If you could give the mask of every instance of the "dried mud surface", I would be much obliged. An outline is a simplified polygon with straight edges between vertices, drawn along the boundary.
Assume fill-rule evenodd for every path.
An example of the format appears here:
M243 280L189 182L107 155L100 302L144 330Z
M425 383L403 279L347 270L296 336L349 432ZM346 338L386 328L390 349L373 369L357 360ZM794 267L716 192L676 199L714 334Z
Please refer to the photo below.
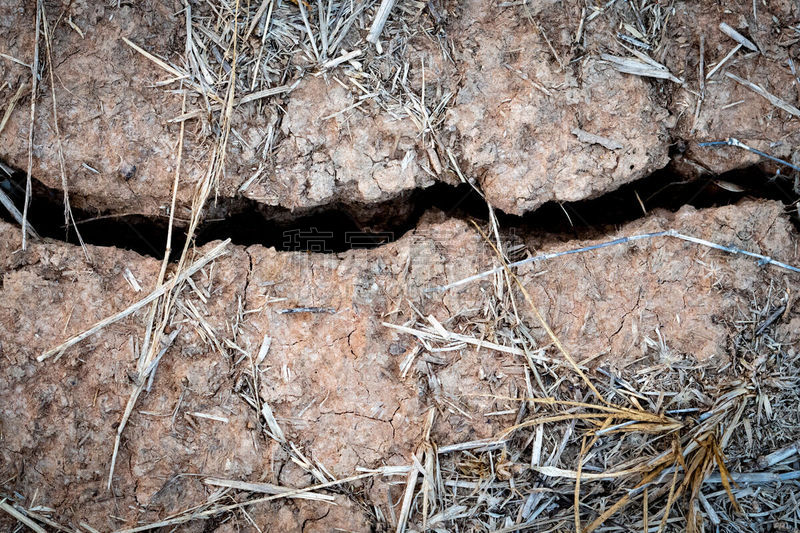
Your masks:
M674 137L685 141L686 152L678 162L684 162L687 175L725 172L746 167L764 161L759 157L745 150L731 147L712 149L697 147L696 142L721 140L734 137L753 147L795 164L800 160L796 147L800 139L800 124L797 117L775 107L764 98L725 75L729 72L759 85L774 95L796 106L798 97L798 85L789 62L798 63L797 38L785 29L800 19L800 7L791 2L779 1L760 6L754 19L752 6L726 6L705 2L678 3L670 24L669 46L662 52L664 64L687 80L687 85L674 91L670 108L677 121ZM702 34L705 45L704 71L706 75L735 47L737 43L715 28L723 21L751 40L759 49L758 53L742 48L715 74L701 85L699 45ZM698 109L698 96L691 93L701 87L702 100Z
M104 213L165 216L170 202L180 125L172 120L183 114L181 97L157 86L171 75L126 45L123 37L178 65L185 45L185 22L179 15L181 2L153 2L127 4L118 10L86 2L46 3L51 13L65 14L79 28L86 28L84 37L65 23L55 29L52 42L58 121L68 185L74 205ZM437 173L431 169L430 153L420 140L418 128L404 111L395 112L362 97L363 93L335 79L337 75L302 75L306 66L298 65L299 72L282 81L296 86L290 96L272 98L267 104L253 103L237 106L232 117L233 138L227 147L226 172L218 186L219 198L248 197L265 205L300 211L338 203L355 206L380 203L432 184ZM176 217L188 218L194 186L208 167L212 152L214 127L206 116L187 121ZM60 190L62 185L49 79L45 70L35 118L33 175L50 187ZM0 20L4 22L5 53L18 58L32 57L35 4L0 3ZM26 97L14 110L0 137L0 158L17 168L27 169L30 102ZM435 44L414 39L402 45L404 56L417 64L426 62L429 76L445 77L451 68ZM5 90L10 98L21 84L29 83L29 69L10 61L0 67ZM195 96L186 102L187 113L203 108L203 101ZM414 71L406 80L410 91L422 84Z
M165 77L163 71L125 45L122 36L136 42L149 42L158 46L161 53L167 54L177 49L180 30L173 16L178 4L149 1L116 10L95 2L71 3L68 15L77 26L87 28L83 38L67 24L58 25L52 39L53 73L57 78L56 94L59 129L63 151L66 175L73 203L78 206L90 206L100 212L162 214L169 203L178 131L168 120L181 114L181 99L150 86ZM47 185L58 190L62 188L57 137L54 124L51 84L45 69L35 115L33 174ZM0 9L5 53L29 61L33 58L35 3L1 2ZM28 97L15 110L1 136L2 159L21 170L27 168L30 119L30 103ZM188 157L184 160L186 178L179 196L183 205L189 204L193 184L198 178L205 160L201 153L202 141L191 135L186 138ZM20 84L30 84L30 70L9 61L2 66L2 79L16 89ZM46 3L51 19L65 9L60 3Z
M414 23L424 30L388 41L383 55L367 49L359 71L347 65L324 73L299 55L273 83L297 84L292 92L235 107L225 173L216 193L223 198L247 197L269 206L303 211L334 204L369 210L369 205L396 199L440 181L457 183L452 161L458 162L467 178L477 180L493 206L513 214L524 214L549 201L567 202L596 197L674 162L674 169L689 176L741 168L762 161L758 156L737 148L701 148L696 142L734 137L785 160L794 161L799 121L724 75L727 71L753 81L790 103L796 100L796 83L787 62L795 53L795 41L787 29L798 17L796 4L780 1L761 7L753 20L751 6L723 7L703 2L678 2L639 25L625 9L611 10L585 23L576 42L583 5L574 1L485 9L484 2L472 1L457 5L438 3L416 12ZM104 213L166 215L175 167L178 124L170 121L182 113L181 97L159 86L170 75L122 42L123 37L178 65L186 43L180 2L148 2L112 8L85 2L45 3L50 15L69 19L84 35L62 21L53 30L52 49L59 128L67 183L75 205ZM601 53L629 55L614 35L624 25L652 30L653 56L686 84L622 74L600 58ZM55 190L63 187L49 78L44 69L34 129L33 174ZM201 118L187 120L178 219L187 217L193 187L210 161L214 123L201 113ZM6 53L25 62L32 58L34 4L0 3ZM29 98L24 92L0 136L0 158L19 169L28 166ZM736 44L715 27L725 21L759 45L761 53L739 51L711 79L700 82L699 42L703 36L705 74ZM0 67L4 99L9 100L21 85L30 84L29 69L6 59ZM412 97L424 100L432 125L421 127ZM188 99L186 111L202 110L203 102L195 96ZM354 41L362 37L354 27L347 36ZM601 142L580 136L579 131L600 137Z
M509 213L523 214L549 201L575 201L594 197L664 167L668 161L668 129L673 121L664 105L651 98L650 84L643 78L621 74L599 60L588 55L574 62L570 48L574 29L568 27L568 22L581 18L579 4L543 3L528 16L542 21L544 27L536 25L520 11L504 10L498 15L479 1L465 3L458 23L456 63L462 66L462 82L446 124L458 136L467 173L477 177L491 204ZM577 129L607 139L607 146L582 142L576 134ZM596 34L612 32L612 27L599 23L591 28Z
M241 397L250 362L232 345L256 354L266 334L273 341L259 373L258 397L270 405L288 438L335 476L349 476L357 468L407 464L422 436L425 411L433 407L439 414L431 436L439 446L493 436L513 422L513 416L482 416L509 406L483 395L510 396L525 382L519 357L473 347L420 357L404 380L399 366L416 344L414 338L381 325L383 321L401 325L414 316L404 302L410 301L423 315L433 315L452 331L500 343L504 332L493 329L490 311L493 282L488 280L444 293L428 293L424 289L466 277L493 264L480 235L466 223L432 216L400 240L377 249L334 254L283 253L261 247L236 248L194 277L196 290L186 287L172 328L180 328L172 348L159 365L151 392L142 398L125 433L112 493L104 489L114 433L131 388L135 346L146 316L142 312L109 327L54 360L37 363L35 357L64 338L141 298L122 277L127 267L147 290L159 267L158 261L113 248L91 247L92 265L86 264L78 248L58 242L35 243L28 252L19 252L19 230L3 223L0 345L6 365L0 385L1 458L3 485L53 508L61 521L76 524L82 520L103 531L155 520L205 501L214 488L203 485L201 475L302 487L314 481L261 432L257 412ZM615 368L643 358L656 364L665 358L724 361L731 329L725 325L736 319L764 286L789 284L783 273L674 239L609 249L520 271L521 278L561 339L578 360L592 359L591 367ZM750 202L734 207L655 214L619 229L621 235L671 228L770 255L781 260L798 263L795 236L778 202ZM336 505L298 500L253 506L252 516L263 530L325 531L344 524L352 531L366 531L378 526L362 503L339 494ZM398 502L400 488L372 480L364 487L372 502L390 517L389 501ZM541 235L527 244L546 253L590 242L558 242ZM331 308L333 313L280 314L279 310L303 306ZM642 339L656 339L659 331L669 350L653 350ZM224 423L190 414L203 413L226 418ZM546 345L543 331L533 328L534 337ZM183 530L210 531L193 523Z
M332 480L373 468L409 465L426 436L425 417L437 413L429 438L437 447L495 437L515 422L513 398L526 386L524 358L482 346L425 344L389 325L441 324L448 331L505 346L516 330L496 309L514 308L544 357L561 358L520 293L495 276L444 292L427 291L496 266L494 254L472 223L430 211L399 240L370 249L327 254L286 252L258 245L235 247L194 276L177 299L177 312L166 331L176 335L124 431L111 491L107 477L116 430L138 377L133 373L147 318L144 310L105 328L58 357L37 363L37 355L139 300L154 288L161 262L118 247L88 246L88 261L79 247L58 240L33 240L21 251L20 228L0 220L0 487L27 507L49 508L48 516L76 529L84 522L103 532L150 523L208 502L218 489L204 482L209 477L303 488L315 483L314 468ZM441 183L471 182L493 207L509 215L526 215L547 203L593 199L666 168L665 183L760 165L764 176L780 168L741 148L697 146L731 137L799 165L799 121L725 75L731 72L794 104L799 86L788 63L797 60L798 4L786 1L731 6L705 2L656 3L640 21L624 5L584 18L588 6L575 0L535 4L399 0L380 52L363 44L365 16L343 38L364 54L333 69L323 68L298 48L269 68L269 84L293 86L290 92L233 107L224 171L214 193L222 217L227 206L254 204L288 218L326 209L389 219L410 206L411 194ZM36 103L32 175L56 191L67 184L72 204L101 215L168 215L182 112L202 111L186 122L176 216L179 226L190 216L192 195L212 159L220 115L202 113L203 101L190 91L185 103L170 75L124 43L124 37L178 66L186 48L185 3L176 0L111 3L44 1L52 29L53 88L45 59ZM732 361L736 324L775 292L798 293L794 274L665 236L519 268L518 277L568 351L592 372L677 362L721 368ZM591 228L591 239L571 237L577 233L502 233L505 244L534 254L568 250L630 235L667 229L800 264L793 207L766 199L744 199L733 206L648 212L621 227ZM375 476L327 492L336 504L295 498L253 505L244 513L180 525L179 531L381 531L394 528L406 477ZM23 64L33 56L35 3L0 1L0 103L21 95L0 134L0 161L22 170L28 165L31 72ZM629 55L615 34L639 28L653 48L648 53L685 84L619 73L600 54ZM705 74L736 45L716 28L724 21L755 42L760 52L739 51L711 78L701 82L700 40ZM774 326L795 346L800 336L794 295ZM269 437L261 406L268 405L295 451ZM252 359L268 337L270 349L257 369ZM242 501L244 493L229 490L222 503ZM125 278L127 270L143 286L139 293ZM0 528L17 524L0 512ZM299 6L284 1L282 14Z

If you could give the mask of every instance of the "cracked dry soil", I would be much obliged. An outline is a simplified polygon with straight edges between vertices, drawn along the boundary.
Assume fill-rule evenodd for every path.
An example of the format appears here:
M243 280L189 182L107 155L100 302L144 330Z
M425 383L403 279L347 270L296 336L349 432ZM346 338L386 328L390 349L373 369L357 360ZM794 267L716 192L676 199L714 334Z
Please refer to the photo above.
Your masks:
M410 199L421 188L450 196L463 175L512 226L501 227L503 240L520 254L567 250L626 235L670 229L799 264L793 183L786 169L737 148L703 149L697 142L733 137L796 164L800 127L796 118L721 74L705 83L698 113L698 42L703 38L706 65L721 60L734 45L715 25L724 20L754 41L761 52L737 55L724 69L761 82L781 98L796 103L795 80L784 59L798 54L790 28L800 21L797 3L781 1L760 5L754 20L749 1L724 8L714 2L661 2L660 37L635 23L623 6L585 19L596 3L543 1L534 6L490 1L400 2L388 22L382 53L364 43L375 1L346 32L343 43L364 49L359 61L327 70L299 50L277 55L269 83L294 86L288 93L235 107L227 166L206 219L232 217L242 205L265 212L262 232L276 235L269 218L284 229L323 209L345 212L355 228L405 228L393 241L375 247L324 253L293 252L257 244L237 244L198 274L180 296L169 331L178 331L124 432L111 491L106 486L112 444L131 389L146 318L144 311L118 321L52 360L38 363L37 356L90 325L133 304L155 288L160 259L131 251L122 239L88 245L89 262L72 240L32 239L23 252L19 225L0 221L0 489L4 497L76 531L110 531L152 522L206 503L216 488L204 483L206 476L303 488L318 481L273 437L257 405L268 404L287 438L331 478L348 477L363 468L407 465L425 436L425 417L437 411L429 439L440 446L495 437L516 421L507 400L524 389L527 373L518 355L469 345L437 352L389 326L431 316L455 332L502 345L509 333L493 314L492 296L503 283L491 278L442 293L426 291L496 266L493 253L467 218L433 208L420 215ZM165 72L121 41L122 36L177 65L186 47L185 4L174 0L112 3L48 0L59 123L71 202L88 215L121 219L133 215L163 228L173 177L181 98L162 88ZM794 307L798 275L673 240L653 240L522 267L516 272L565 346L591 369L614 370L664 357L647 340L664 338L672 356L716 368L732 357L734 323L750 306L780 292L791 295L774 335L796 350L800 326ZM179 531L377 531L394 529L404 485L391 477L370 477L329 493L334 504L303 499L281 499L249 507L247 511L181 524ZM27 167L30 88L14 106L8 103L31 74L22 64L33 58L36 3L0 0L0 93L9 112L0 137L0 159L17 170ZM743 168L780 190L768 200L758 186L696 209L687 197L678 210L656 209L637 196L636 182L656 175L658 191L682 180L712 184L721 173ZM187 106L202 113L187 122L176 218L179 230L185 229L193 189L207 165L215 124L195 94ZM32 174L51 190L61 190L61 177L51 87L45 74L36 103ZM637 27L660 45L648 53L687 83L681 85L617 72L599 54L624 52L623 41L613 40L619 28ZM526 223L546 204L609 198L624 184L634 184L624 203L647 212L614 227L596 206L591 228L581 222L581 203L539 232ZM528 308L518 307L532 339L552 357L558 356ZM276 19L298 20L298 4L270 1ZM575 128L612 140L611 147L581 141ZM267 336L272 343L253 380L252 364ZM424 100L430 124L421 129L412 106ZM216 3L187 2L204 17ZM0 527L16 528L16 520L2 513ZM52 202L34 195L31 212ZM263 41L278 49L290 45L270 36ZM128 270L141 286L139 292L124 278ZM281 313L303 307L333 311Z

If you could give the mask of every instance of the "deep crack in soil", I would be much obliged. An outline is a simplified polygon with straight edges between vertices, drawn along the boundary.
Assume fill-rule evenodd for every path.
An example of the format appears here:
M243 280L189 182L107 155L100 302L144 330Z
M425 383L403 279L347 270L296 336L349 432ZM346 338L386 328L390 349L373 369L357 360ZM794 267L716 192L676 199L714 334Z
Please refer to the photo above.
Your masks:
M269 206L244 198L220 200L211 206L196 234L196 244L200 246L214 240L228 238L238 245L261 245L281 251L303 251L335 253L354 248L373 248L396 240L415 227L426 212L437 210L452 218L488 221L486 203L468 183L455 186L439 183L370 207L337 205L301 212ZM560 235L566 238L599 238L617 226L643 217L646 211L662 208L674 212L686 205L701 208L734 204L745 198L779 200L792 209L799 197L797 186L786 175L765 173L760 166L747 167L717 176L709 175L694 179L683 178L669 166L648 176L593 199L566 203L550 202L524 216L510 215L498 210L497 214L502 230L510 236L541 234ZM162 257L169 216L118 215L73 208L74 216L86 244L116 247L131 250L146 256ZM28 220L41 236L77 244L75 230L64 223L63 193L34 179ZM21 211L25 188L25 172L17 171L0 182L0 189L10 196ZM173 261L183 246L186 234L177 230L173 235ZM7 210L2 209L2 219L16 223ZM796 227L800 226L796 211L791 209L792 220ZM185 227L185 221L175 220L179 229Z

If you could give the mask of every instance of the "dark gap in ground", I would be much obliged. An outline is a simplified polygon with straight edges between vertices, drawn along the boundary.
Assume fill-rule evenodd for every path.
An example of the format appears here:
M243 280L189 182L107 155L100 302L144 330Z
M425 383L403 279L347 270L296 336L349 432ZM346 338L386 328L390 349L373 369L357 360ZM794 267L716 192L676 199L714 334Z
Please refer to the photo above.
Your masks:
M488 221L488 213L482 198L468 185L453 186L439 183L425 190L418 190L383 204L368 206L336 205L301 215L242 199L220 201L199 228L196 243L201 245L213 240L230 237L235 244L272 246L281 251L339 252L353 248L371 248L395 240L416 226L420 218L429 210L438 210L453 218ZM508 234L527 235L535 232L572 238L599 237L621 224L641 218L644 214L639 199L648 212L659 207L674 211L687 204L700 208L731 204L747 197L779 200L788 205L798 200L792 181L785 176L769 175L755 166L717 176L708 176L692 180L684 179L668 168L591 200L560 204L551 202L523 217L498 213L499 224ZM119 216L72 209L85 243L129 249L144 255L162 257L169 220L165 217ZM42 236L77 244L75 232L64 224L63 196L60 190L51 189L34 179L29 221ZM17 172L0 181L0 187L21 208L25 184L24 173ZM183 229L175 228L172 249L178 254L185 240ZM7 210L0 208L4 220L14 222Z
M762 199L782 201L787 207L794 206L800 196L795 189L793 176L767 173L759 166L748 167L727 172L720 175L707 175L696 178L684 178L669 166L642 179L628 184L590 200L560 204L552 202L544 205L531 215L523 217L521 228L526 231L540 231L578 238L596 238L607 234L617 226L636 220L657 209L664 209L674 212L687 205L697 208L707 208L735 204L746 199ZM800 230L796 211L792 208L791 213L793 224ZM500 220L501 225L514 227L513 220ZM553 224L550 219L560 219L560 224Z

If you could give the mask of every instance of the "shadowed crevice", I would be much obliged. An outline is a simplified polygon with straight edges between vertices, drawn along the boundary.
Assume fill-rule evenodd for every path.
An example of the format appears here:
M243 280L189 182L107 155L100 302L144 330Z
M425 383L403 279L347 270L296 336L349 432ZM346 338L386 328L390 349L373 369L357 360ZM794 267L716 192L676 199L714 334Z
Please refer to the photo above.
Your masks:
M395 240L416 226L426 212L437 210L450 217L488 222L488 213L483 199L468 184L452 185L438 183L428 188L417 190L383 203L369 206L355 205L331 205L301 214L242 198L218 200L214 210L200 225L196 238L196 245L230 237L235 244L273 247L281 251L341 252L353 248L373 248ZM778 200L790 207L796 224L794 205L799 197L789 177L766 174L760 167L750 167L715 176L685 179L669 167L591 200L559 204L551 201L523 217L497 212L503 230L519 236L535 232L574 238L600 237L616 226L644 217L646 211L661 208L675 211L687 204L700 208L732 204L749 197ZM162 257L169 219L165 216L119 215L72 208L85 243L129 249L148 256ZM75 244L77 240L74 230L65 226L62 191L48 187L34 179L29 221L42 236ZM0 188L21 208L25 183L23 172L16 172L0 181ZM186 239L181 227L174 231L172 249L178 253ZM1 208L3 220L16 223L7 211Z

